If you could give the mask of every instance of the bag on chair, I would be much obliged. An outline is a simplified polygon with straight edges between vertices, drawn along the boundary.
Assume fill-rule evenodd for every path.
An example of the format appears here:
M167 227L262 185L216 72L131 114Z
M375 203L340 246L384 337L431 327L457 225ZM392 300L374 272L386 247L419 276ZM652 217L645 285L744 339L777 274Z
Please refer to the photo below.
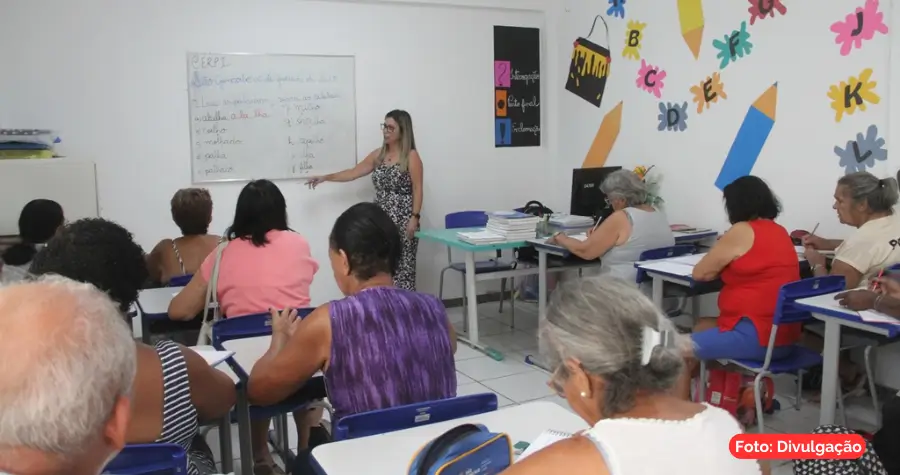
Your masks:
M212 328L213 324L222 318L217 295L217 285L219 270L223 251L229 242L225 240L218 245L216 249L216 256L208 285L203 314L203 321L200 330L197 343L198 346L210 345L212 341Z
M413 459L408 471L409 475L461 475L475 473L482 475L497 475L513 463L513 448L509 436L504 433L491 433L485 426L473 424L464 424L451 429L430 442L420 449Z

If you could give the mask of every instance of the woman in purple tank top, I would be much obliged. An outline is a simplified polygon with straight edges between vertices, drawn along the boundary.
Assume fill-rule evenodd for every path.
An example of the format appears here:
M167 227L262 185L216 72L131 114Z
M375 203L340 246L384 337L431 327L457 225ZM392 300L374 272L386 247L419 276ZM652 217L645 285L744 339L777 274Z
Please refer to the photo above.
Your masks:
M281 401L297 391L318 371L324 371L328 397L334 409L334 421L349 415L404 405L455 397L457 384L454 359L456 336L443 305L435 296L396 288L392 283L402 252L400 233L388 214L373 203L360 203L349 208L336 221L329 239L329 253L335 279L345 298L319 307L303 320L297 319L295 311L273 311L273 334L270 348L251 371L248 389L250 402L264 406ZM303 467L296 467L293 473L304 473ZM298 456L298 464L303 465L305 457Z

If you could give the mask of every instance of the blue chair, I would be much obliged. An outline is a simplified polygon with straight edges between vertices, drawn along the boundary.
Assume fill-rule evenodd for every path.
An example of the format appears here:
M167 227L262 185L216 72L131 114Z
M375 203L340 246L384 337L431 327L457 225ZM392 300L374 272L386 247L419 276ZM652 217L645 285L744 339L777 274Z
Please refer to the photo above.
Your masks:
M185 286L190 282L193 277L192 274L184 274L186 275L175 276L170 279L167 285L169 287L181 287Z
M271 317L270 313L259 313L223 319L213 324L212 331L212 346L221 351L225 350L223 343L231 340L263 336L272 334ZM289 400L282 403L269 406L249 406L249 416L250 420L269 419L274 419L276 435L273 445L284 455L289 454L287 420L287 414L306 407L313 407L308 401L297 402ZM226 361L242 382L248 381L249 375L230 358ZM313 312L316 308L300 308L298 312L298 318L304 318ZM237 421L236 413L232 412L231 419L233 423ZM278 442L282 442L280 448ZM330 407L325 406L329 411Z
M166 443L158 444L142 444L126 445L122 451L105 467L102 473L116 475L141 475L184 474L188 473L187 466L187 456L183 447L176 444Z
M761 395L761 381L767 376L777 374L794 374L797 378L797 389L795 408L799 409L801 401L802 383L803 372L812 367L822 364L822 356L817 352L795 344L792 353L787 357L773 361L772 356L778 327L783 324L800 323L815 320L809 312L797 308L792 304L797 300L837 292L845 289L845 280L843 276L823 276L805 279L783 285L780 289L773 318L773 325L764 361L737 359L729 359L721 361L726 364L733 364L756 375L753 385L759 434L764 432L764 410ZM706 387L706 376L705 365L701 365L701 389Z
M485 393L407 405L352 415L341 418L334 426L333 437L335 441L359 438L421 426L480 414L495 411L498 407L497 395L492 393Z
M487 214L483 211L462 211L445 215L445 229L474 228L485 227L488 220ZM459 262L453 262L451 250L448 246L447 250L448 264L440 273L439 294L439 299L443 300L444 278L447 271L452 270L460 273L462 277L462 295L464 316L467 308L467 300L465 280L465 263ZM497 250L495 259L475 262L475 274L483 274L516 269L516 262L506 262L501 260L502 252ZM511 327L515 327L515 316L514 295L515 283L514 279L510 278L510 287L508 293L511 310ZM499 313L503 311L503 302L507 295L507 278L501 278L501 295ZM468 321L464 317L464 331L468 331ZM471 297L477 300L477 295Z

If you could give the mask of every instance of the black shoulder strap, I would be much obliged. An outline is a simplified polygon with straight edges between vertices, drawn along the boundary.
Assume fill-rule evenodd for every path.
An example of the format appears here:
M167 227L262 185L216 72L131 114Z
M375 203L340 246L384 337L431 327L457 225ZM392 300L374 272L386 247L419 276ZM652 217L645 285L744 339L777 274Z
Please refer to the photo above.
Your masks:
M428 471L435 462L443 453L445 449L468 435L479 432L481 429L473 424L463 424L448 431L432 441L425 453L418 468L417 475L427 475Z

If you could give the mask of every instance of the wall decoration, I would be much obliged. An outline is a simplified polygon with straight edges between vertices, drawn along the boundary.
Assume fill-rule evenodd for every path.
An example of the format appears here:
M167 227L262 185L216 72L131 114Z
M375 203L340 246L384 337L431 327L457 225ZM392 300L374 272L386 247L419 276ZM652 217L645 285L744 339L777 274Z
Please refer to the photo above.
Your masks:
M582 168L592 168L604 166L620 131L622 118L623 102L620 102L605 115L600 125L590 148L582 164Z
M637 87L653 94L656 98L660 98L662 90L664 86L664 80L667 74L664 70L659 69L659 68L648 63L642 59L636 82Z
M658 131L684 131L687 127L687 122L688 115L687 111L688 103L685 101L680 105L676 103L670 103L660 102L658 118L659 122Z
M858 109L862 111L867 111L867 104L879 104L880 98L874 90L878 82L870 80L873 71L870 67L861 72L858 78L851 75L848 81L842 81L838 84L830 86L829 90L827 94L831 101L831 108L836 111L835 118L835 122L840 122L844 114L851 115Z
M642 47L643 31L647 24L631 20L629 20L627 24L625 44L622 54L623 57L636 60L641 59L640 54L640 50Z
M699 85L692 86L689 91L694 95L693 102L697 103L697 113L700 114L703 112L704 108L709 109L711 103L717 103L720 98L724 100L727 99L727 95L724 91L724 85L721 81L720 74L716 72L702 81Z
M610 69L611 56L608 48L597 45L589 40L593 33L598 19L603 22L606 32L606 44L609 45L609 31L605 20L598 14L594 19L591 29L586 38L579 38L575 41L565 89L597 107L601 104Z
M884 21L884 12L879 11L879 0L866 0L865 6L857 8L854 13L848 14L844 20L836 22L829 29L836 34L835 43L841 45L840 54L847 57L853 49L860 49L864 40L868 41L874 38L875 33L888 34L888 27Z
M625 17L625 8L626 0L608 0L609 5L610 5L606 12L608 16L623 18Z
M731 33L724 36L724 40L713 39L713 46L719 51L716 57L720 59L719 70L724 69L726 66L751 53L753 45L749 40L751 35L747 30L747 23L742 20L740 30L733 30Z
M536 28L494 26L495 147L541 146L541 101L540 68L540 30Z
M762 20L768 17L770 18L774 18L776 12L783 16L787 13L787 8L782 2L782 0L748 0L750 4L748 11L750 14L750 25L754 25L757 19Z
M885 144L885 139L878 136L878 130L876 125L870 125L865 134L858 133L855 140L847 141L845 149L835 145L834 151L840 159L839 165L845 168L845 173L850 173L864 171L868 168L873 168L876 161L883 161L887 159L887 150L884 148Z
M693 55L696 61L699 57L704 28L704 18L702 6L702 0L677 0L677 6L681 31L683 37Z
M777 82L764 92L751 106L738 132L725 160L715 183L716 187L721 190L736 179L750 174L769 135L775 123L776 117L777 93Z

